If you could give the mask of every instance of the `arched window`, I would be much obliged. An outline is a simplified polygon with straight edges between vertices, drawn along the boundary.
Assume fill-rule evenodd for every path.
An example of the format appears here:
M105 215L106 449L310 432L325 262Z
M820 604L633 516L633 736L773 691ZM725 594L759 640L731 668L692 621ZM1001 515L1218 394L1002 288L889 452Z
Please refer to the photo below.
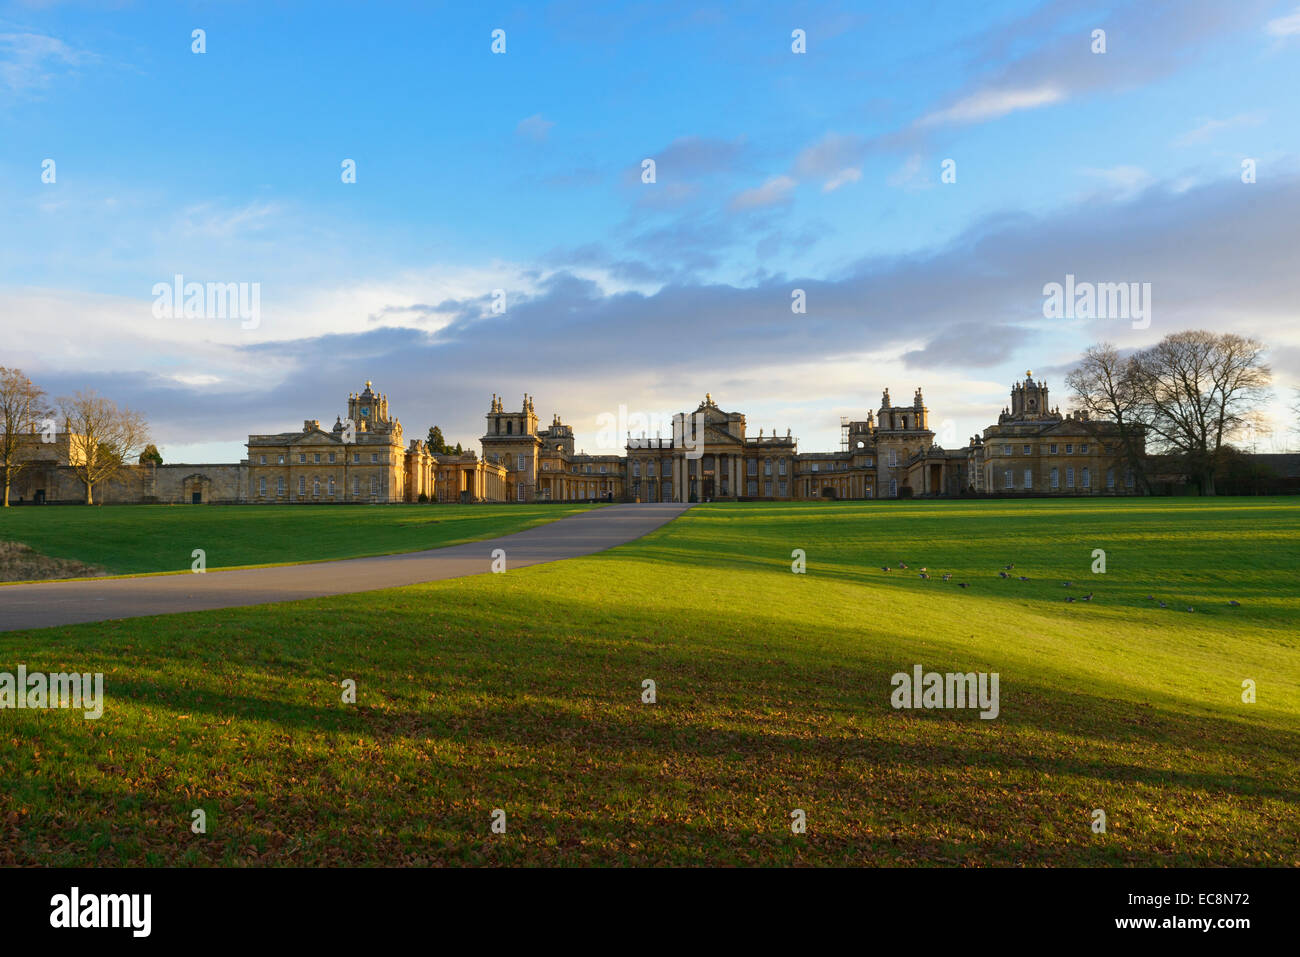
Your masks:
M506 429L507 434L513 434L513 421L507 421L507 431Z

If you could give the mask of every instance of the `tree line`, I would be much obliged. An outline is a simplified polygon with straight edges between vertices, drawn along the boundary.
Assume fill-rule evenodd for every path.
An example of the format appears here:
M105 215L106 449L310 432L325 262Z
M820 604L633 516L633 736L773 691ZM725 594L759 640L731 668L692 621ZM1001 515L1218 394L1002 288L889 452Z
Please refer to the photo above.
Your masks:
M1112 423L1120 455L1146 493L1154 492L1155 469L1180 475L1204 495L1214 495L1216 476L1234 450L1229 442L1261 424L1260 404L1269 397L1272 372L1264 360L1265 346L1260 340L1229 333L1194 330L1170 334L1154 345L1125 354L1107 341L1090 347L1066 378L1077 408L1095 418Z
M10 507L10 488L23 471L33 464L31 453L34 444L53 442L59 430L67 434L69 462L85 490L85 504L94 504L93 487L120 474L132 460L162 462L157 450L150 442L146 421L142 415L90 390L59 398L52 406L44 391L19 369L0 367L0 473L3 479L3 507Z

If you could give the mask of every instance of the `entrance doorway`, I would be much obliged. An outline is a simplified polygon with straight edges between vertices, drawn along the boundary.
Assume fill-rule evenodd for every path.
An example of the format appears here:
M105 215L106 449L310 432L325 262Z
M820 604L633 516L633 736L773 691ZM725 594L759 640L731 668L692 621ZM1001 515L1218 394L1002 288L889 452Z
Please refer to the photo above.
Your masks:
M191 500L192 504L202 504L202 495L201 491L193 491L192 494L192 498Z

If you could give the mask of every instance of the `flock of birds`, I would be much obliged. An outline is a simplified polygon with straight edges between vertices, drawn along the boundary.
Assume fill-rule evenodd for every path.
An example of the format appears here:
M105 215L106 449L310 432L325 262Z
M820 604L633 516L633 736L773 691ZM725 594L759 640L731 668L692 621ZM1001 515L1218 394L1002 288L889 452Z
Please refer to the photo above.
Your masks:
M1006 580L1015 580L1026 582L1030 580L1027 576L1010 574L1016 568L1013 562L998 572L999 578ZM1090 590L1086 595L1078 596L1070 595L1065 597L1064 601L1070 603L1091 601L1095 594ZM927 567L920 567L919 576L923 581L931 578ZM954 577L951 573L945 573L941 575L941 581L948 582ZM901 570L908 570L909 566L900 560L897 564L897 568ZM1240 602L1231 599L1227 604L1231 607L1240 607ZM957 582L958 587L964 589L971 587L968 582ZM893 566L886 565L881 567L883 572L890 572L894 570ZM1068 588L1074 587L1073 581L1064 581L1061 586ZM1168 604L1161 599L1158 603L1160 608L1169 608ZM1188 605L1185 610L1190 613L1195 611L1193 606ZM1147 601L1156 601L1155 596L1148 594Z

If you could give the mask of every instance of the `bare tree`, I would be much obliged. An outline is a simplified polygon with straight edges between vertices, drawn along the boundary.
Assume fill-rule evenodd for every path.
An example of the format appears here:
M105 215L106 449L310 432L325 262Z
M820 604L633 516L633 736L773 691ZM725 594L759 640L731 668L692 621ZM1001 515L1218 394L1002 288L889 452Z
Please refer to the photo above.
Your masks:
M0 430L0 468L3 472L3 507L10 507L10 489L20 472L30 464L30 448L38 428L51 413L45 403L45 393L18 369L0 368Z
M148 442L148 432L144 417L90 391L58 400L69 435L69 461L86 490L85 504L93 504L93 487L121 473L130 460L137 457Z
M1147 427L1137 364L1132 357L1124 358L1112 343L1104 342L1088 348L1077 366L1066 375L1066 382L1074 397L1076 407L1088 413L1089 419L1097 419L1094 430L1103 438L1102 425L1114 423L1113 435L1118 441L1120 459L1125 467L1132 471L1137 482L1151 495L1152 489L1145 463L1145 444Z
M1267 396L1272 371L1263 360L1264 345L1258 340L1229 333L1217 334L1200 329L1168 335L1160 342L1135 356L1137 383L1142 402L1146 406L1149 430L1163 450L1180 458L1203 495L1215 495L1214 474L1224 457L1225 441L1247 428L1261 401Z

